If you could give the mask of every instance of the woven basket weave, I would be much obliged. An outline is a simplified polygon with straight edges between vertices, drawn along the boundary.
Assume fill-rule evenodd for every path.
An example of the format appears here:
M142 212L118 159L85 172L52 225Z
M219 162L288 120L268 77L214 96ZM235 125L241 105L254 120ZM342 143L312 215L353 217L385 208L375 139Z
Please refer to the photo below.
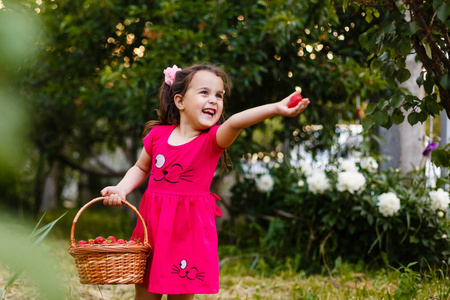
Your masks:
M144 232L144 240L143 244L133 245L123 244L77 245L74 237L76 224L80 215L86 208L95 203L104 200L103 196L92 200L83 206L76 215L73 221L70 238L71 245L68 251L74 258L81 284L131 284L142 283L147 263L147 259L151 251L151 247L148 242L147 228L143 219L136 208L126 201L122 202L134 211L137 215L143 226Z

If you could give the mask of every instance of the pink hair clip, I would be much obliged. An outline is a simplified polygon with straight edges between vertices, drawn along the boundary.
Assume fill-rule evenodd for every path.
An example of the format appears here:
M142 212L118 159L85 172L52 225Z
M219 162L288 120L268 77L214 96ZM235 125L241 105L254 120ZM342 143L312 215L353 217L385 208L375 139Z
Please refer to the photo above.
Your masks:
M169 67L164 70L163 72L165 75L165 83L170 86L172 85L175 80L176 74L177 72L181 70L181 68L179 68L175 65L172 66L174 67Z

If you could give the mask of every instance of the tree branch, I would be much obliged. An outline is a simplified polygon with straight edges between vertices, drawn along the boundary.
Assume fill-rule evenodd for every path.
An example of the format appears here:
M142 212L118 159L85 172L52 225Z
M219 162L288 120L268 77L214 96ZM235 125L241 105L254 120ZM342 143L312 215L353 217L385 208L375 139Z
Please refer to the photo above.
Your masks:
M69 166L74 169L78 170L84 173L96 176L113 177L120 177L124 176L125 172L115 172L110 170L106 171L101 171L93 169L87 167L77 163L71 160L65 156L61 154L60 153L57 157L58 160L62 163Z
M413 0L411 1L406 1L410 6L412 10L414 18L420 25L420 29L425 35L425 39L429 44L433 54L437 56L433 60L437 58L441 61L445 68L450 69L450 61L442 50L433 39L430 34L430 30L422 13L416 2ZM441 66L437 73L434 69L435 74L438 79L443 75L443 71Z
M287 212L276 209L274 211L278 214L280 215L288 218L297 220L305 222L308 220L305 219L292 214L288 213Z

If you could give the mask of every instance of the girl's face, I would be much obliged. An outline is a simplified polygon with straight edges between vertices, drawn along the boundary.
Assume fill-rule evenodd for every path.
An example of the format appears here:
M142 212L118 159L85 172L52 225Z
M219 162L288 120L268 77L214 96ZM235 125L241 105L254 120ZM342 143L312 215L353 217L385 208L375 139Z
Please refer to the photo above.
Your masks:
M175 102L180 112L180 124L188 124L196 130L205 130L217 124L223 111L224 86L222 78L209 71L202 70L195 73L184 96L178 95L175 96Z

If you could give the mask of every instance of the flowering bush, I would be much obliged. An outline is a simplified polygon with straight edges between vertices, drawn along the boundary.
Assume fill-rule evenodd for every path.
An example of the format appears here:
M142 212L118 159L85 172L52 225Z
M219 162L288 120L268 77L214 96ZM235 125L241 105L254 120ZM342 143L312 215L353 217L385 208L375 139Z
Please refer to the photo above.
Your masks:
M364 260L378 264L380 260L387 264L407 264L414 261L433 263L440 263L443 259L448 260L450 245L450 223L448 212L450 200L449 193L440 188L430 186L423 169L404 175L398 170L379 171L377 158L370 156L364 156L354 160L336 160L321 166L316 162L299 161L295 167L277 163L265 165L269 173L262 176L251 174L241 174L233 188L232 206L237 214L244 214L252 225L239 239L242 246L255 246L245 243L259 243L260 251L277 258L294 257L299 267L309 266L313 263L322 263L325 256L330 262L340 257L352 261Z

